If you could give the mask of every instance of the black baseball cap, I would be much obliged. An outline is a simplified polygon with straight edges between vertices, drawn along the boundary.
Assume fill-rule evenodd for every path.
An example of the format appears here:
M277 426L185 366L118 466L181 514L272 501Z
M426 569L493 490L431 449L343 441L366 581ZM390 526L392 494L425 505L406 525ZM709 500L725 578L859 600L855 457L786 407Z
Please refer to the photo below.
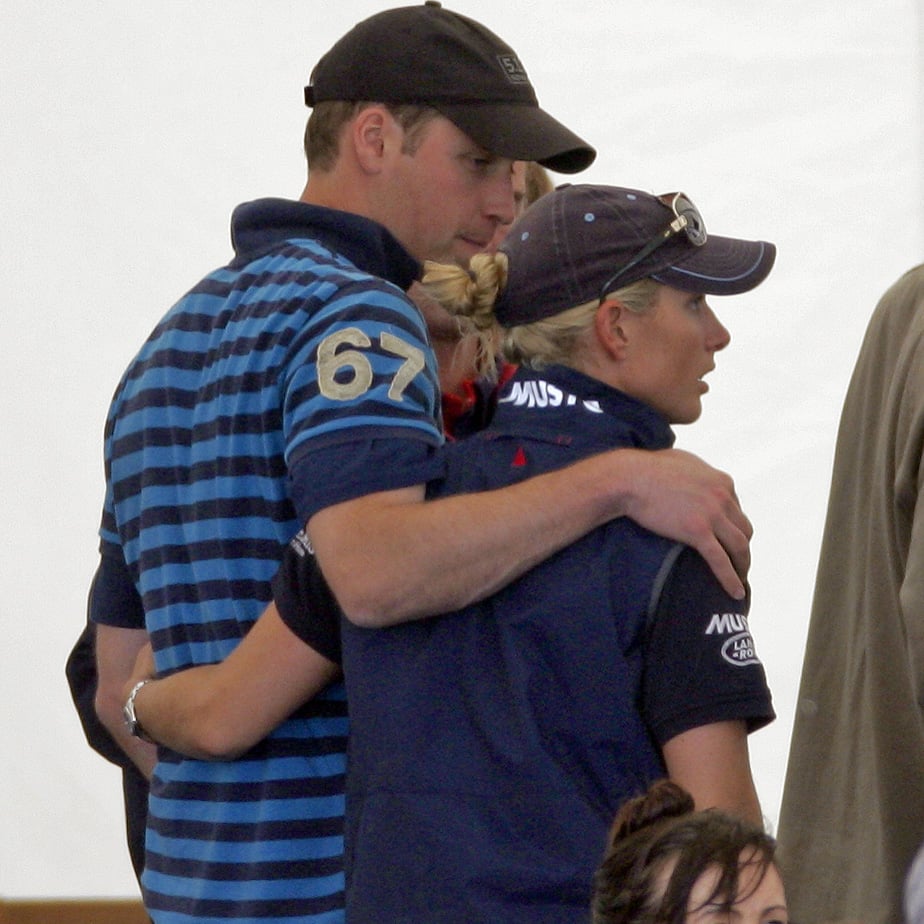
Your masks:
M536 321L600 298L615 273L619 280L612 288L621 288L646 277L681 290L706 295L734 295L753 289L767 277L775 261L776 249L772 243L707 235L699 212L694 212L702 242L695 244L686 233L665 233L677 216L668 203L675 194L660 197L640 190L600 185L563 185L536 201L510 230L500 248L508 257L508 280L494 308L497 319L505 328ZM632 262L660 235L665 239L639 262ZM684 203L696 210L685 196Z
M387 10L358 23L321 58L312 72L310 85L305 88L305 100L309 108L323 101L364 101L397 104L422 104L436 109L479 145L495 155L516 160L535 161L555 171L568 174L580 172L593 162L597 151L539 107L537 97L520 60L510 46L478 22L445 9L435 0L428 0L422 5Z

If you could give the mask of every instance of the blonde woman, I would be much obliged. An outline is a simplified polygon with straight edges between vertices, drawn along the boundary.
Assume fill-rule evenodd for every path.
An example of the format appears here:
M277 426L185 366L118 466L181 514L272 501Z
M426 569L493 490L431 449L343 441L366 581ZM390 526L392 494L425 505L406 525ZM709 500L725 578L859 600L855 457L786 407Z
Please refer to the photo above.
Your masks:
M598 528L488 598L449 614L385 628L363 628L338 617L330 596L324 606L308 537L294 541L274 586L276 605L224 664L154 682L135 702L141 725L166 745L208 756L241 753L343 665L351 723L346 838L348 920L359 922L584 922L589 904L592 878L612 817L620 804L666 774L690 791L698 807L716 806L759 823L761 815L748 760L747 734L774 718L769 692L746 622L747 603L727 595L699 554L623 518ZM491 370L498 336L519 370L503 388L494 420L485 432L445 448L443 477L429 486L431 497L516 485L532 474L559 469L599 451L628 446L655 452L672 446L671 424L696 420L717 355L730 341L704 295L741 293L758 285L771 269L776 251L771 244L707 236L701 217L687 197L602 186L570 186L542 197L512 229L498 254L475 257L469 270L430 265L425 280L433 294L480 332L482 369ZM318 653L312 672L292 670L296 643L277 644L279 617Z

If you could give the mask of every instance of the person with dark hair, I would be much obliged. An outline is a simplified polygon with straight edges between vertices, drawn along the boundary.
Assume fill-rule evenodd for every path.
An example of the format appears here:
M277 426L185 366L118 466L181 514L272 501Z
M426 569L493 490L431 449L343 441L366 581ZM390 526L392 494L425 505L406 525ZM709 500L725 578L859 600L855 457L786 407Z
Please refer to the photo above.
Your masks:
M595 874L591 924L706 924L729 920L741 924L787 924L788 918L784 887L775 859L775 841L760 826L716 810L695 811L693 798L673 782L666 780L654 783L646 793L624 803L612 825L605 857Z
M339 616L332 596L322 612L323 584L305 532L294 540L273 583L276 601L225 662L154 680L152 667L139 664L141 688L134 703L139 722L158 742L206 758L240 755L335 674L295 669L296 640L278 629L287 625L313 650L343 665L351 723L347 789L347 913L355 921L449 922L494 921L553 924L584 919L594 867L610 820L622 801L666 774L690 790L699 806L717 806L757 821L762 817L750 770L747 735L773 718L770 696L747 623L747 602L729 596L697 553L621 517L578 539L489 597L430 618L379 629ZM505 357L522 365L503 388L489 429L443 448L444 471L429 485L430 504L484 491L500 493L550 471L568 472L587 455L626 446L651 455L672 446L672 425L698 419L707 375L730 338L703 294L736 294L759 286L774 264L774 245L707 235L700 213L682 193L661 197L613 186L567 186L545 195L515 224L498 253L474 256L468 268L427 263L424 284L449 310L474 319L485 372L493 365L498 322Z

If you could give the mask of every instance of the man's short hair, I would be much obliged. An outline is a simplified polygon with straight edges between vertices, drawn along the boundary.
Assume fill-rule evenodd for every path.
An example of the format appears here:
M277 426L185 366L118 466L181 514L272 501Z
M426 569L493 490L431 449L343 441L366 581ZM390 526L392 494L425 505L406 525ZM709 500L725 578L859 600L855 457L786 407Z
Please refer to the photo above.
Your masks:
M363 110L377 104L370 102L328 101L317 104L313 109L306 126L304 138L304 148L309 168L322 172L332 170L339 156L340 139L345 126ZM405 132L404 153L413 155L421 142L425 126L440 114L430 106L411 104L381 104L399 124Z

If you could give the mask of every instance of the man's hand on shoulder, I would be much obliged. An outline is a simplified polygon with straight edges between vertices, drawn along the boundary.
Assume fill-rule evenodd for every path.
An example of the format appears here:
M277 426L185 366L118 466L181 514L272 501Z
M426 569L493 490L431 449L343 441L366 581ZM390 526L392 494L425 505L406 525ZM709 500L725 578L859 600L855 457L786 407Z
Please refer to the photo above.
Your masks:
M753 531L751 523L742 511L730 476L710 466L693 454L680 450L672 449L653 452L618 451L632 454L633 477L629 480L625 505L626 515L653 532L692 546L701 554L727 592L738 600L745 596L744 584L750 564L750 541Z

